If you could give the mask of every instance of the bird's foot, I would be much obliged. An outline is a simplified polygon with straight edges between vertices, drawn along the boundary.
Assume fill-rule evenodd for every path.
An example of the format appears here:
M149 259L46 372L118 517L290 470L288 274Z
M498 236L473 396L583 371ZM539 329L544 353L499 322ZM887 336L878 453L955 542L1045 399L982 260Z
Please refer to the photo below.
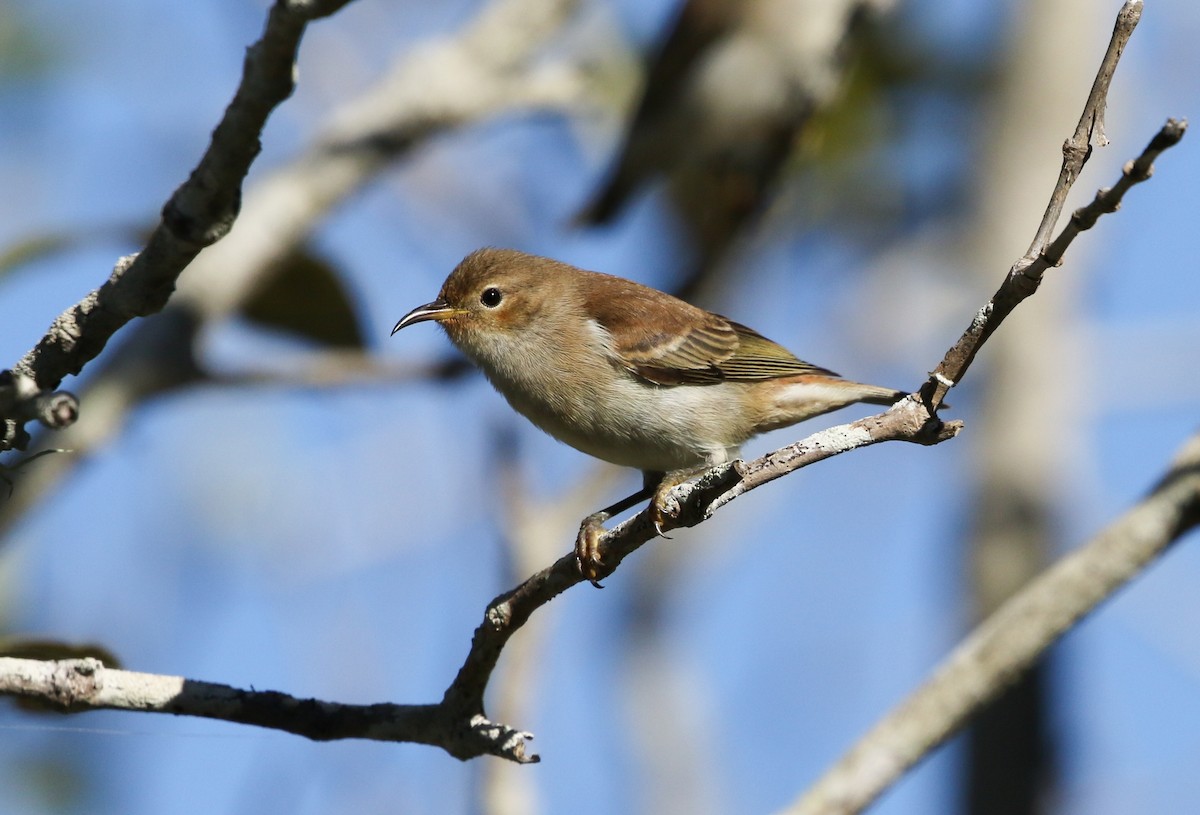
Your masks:
M673 528L679 524L673 523L678 519L681 508L678 501L671 495L671 491L677 486L683 483L704 470L684 470L666 474L656 487L648 507L650 519L657 534L662 537L670 539L665 533L669 521Z
M597 588L603 588L599 580L611 573L612 568L604 565L600 550L600 540L606 530L602 524L611 516L603 511L585 517L581 523L575 546L575 553L578 567L582 576Z

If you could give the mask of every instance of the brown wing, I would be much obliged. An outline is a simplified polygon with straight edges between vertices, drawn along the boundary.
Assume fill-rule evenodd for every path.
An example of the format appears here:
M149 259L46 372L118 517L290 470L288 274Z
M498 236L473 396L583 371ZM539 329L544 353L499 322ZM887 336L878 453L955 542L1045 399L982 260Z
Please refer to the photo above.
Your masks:
M623 367L643 379L660 385L709 384L725 381L756 381L800 374L835 375L829 371L799 360L787 350L749 328L686 303L662 292L611 276L595 274L585 296L586 308L611 335L614 351Z
M738 336L738 349L732 356L718 365L729 381L756 381L805 374L839 376L834 372L796 358L790 351L747 327L732 321L727 321Z

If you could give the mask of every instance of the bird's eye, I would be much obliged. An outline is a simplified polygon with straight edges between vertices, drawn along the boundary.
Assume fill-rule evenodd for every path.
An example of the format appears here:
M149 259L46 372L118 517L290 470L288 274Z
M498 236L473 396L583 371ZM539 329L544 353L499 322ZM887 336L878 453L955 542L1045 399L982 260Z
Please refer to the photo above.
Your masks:
M502 292L497 287L487 287L481 294L480 301L486 308L496 308L501 302L503 298Z

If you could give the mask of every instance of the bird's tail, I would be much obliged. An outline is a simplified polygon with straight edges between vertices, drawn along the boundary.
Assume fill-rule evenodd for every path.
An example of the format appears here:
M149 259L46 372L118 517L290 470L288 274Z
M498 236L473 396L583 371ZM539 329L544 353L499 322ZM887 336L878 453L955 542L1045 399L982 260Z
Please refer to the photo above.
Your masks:
M908 391L892 389L878 386L848 382L860 395L857 401L876 405L889 406L908 395Z
M755 432L759 433L791 425L860 402L888 406L907 396L906 391L865 384L826 375L802 375L788 378L785 383L779 381L762 394L768 397L760 403L761 412L755 425Z

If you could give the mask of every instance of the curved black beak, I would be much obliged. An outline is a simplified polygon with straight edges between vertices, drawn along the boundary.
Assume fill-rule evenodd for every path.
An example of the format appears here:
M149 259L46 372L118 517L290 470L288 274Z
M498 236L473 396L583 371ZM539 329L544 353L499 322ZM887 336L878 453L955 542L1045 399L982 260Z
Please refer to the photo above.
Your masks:
M415 308L399 320L394 327L391 333L393 335L403 328L416 323L432 320L439 321L464 313L463 309L455 308L448 305L444 299L440 298L427 304Z

